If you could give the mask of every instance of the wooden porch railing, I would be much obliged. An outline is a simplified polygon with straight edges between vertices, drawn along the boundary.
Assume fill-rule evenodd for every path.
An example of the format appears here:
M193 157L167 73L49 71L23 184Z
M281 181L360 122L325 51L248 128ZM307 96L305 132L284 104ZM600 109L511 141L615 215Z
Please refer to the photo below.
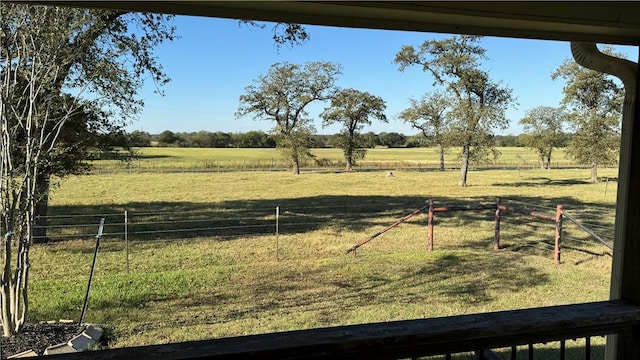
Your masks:
M245 336L199 341L106 350L65 355L54 355L46 357L51 359L86 360L103 360L140 359L144 360L197 359L396 359L445 354L547 342L599 335L607 335L638 330L640 323L640 307L623 301L597 302L436 318L343 326Z

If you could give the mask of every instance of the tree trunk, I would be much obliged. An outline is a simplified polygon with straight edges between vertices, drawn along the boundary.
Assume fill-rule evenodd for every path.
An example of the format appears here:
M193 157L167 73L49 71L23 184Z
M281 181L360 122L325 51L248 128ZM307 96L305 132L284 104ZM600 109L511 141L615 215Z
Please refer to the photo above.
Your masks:
M544 155L540 155L539 157L540 163L540 169L545 169L545 159Z
M591 183L598 183L598 166L597 162L593 162L591 166Z
M444 171L445 170L444 155L444 147L440 144L438 145L439 155L439 169L440 171Z
M459 186L464 187L466 187L468 169L469 165L470 151L470 145L464 145L462 149L461 169L459 181Z
M293 172L294 174L299 175L300 173L300 164L299 157L298 153L294 150L294 153L292 154Z
M546 155L546 169L551 169L551 154L552 150L550 148Z
M39 174L36 181L36 192L35 197L36 201L35 206L33 236L33 243L44 243L51 240L47 237L47 227L48 223L47 219L50 181L50 174Z
M0 290L1 306L2 313L1 313L3 333L3 336L7 337L13 335L15 328L13 321L13 314L11 311L12 298L13 292L12 293L13 284L11 276L11 262L12 258L11 235L6 234L4 244L5 248L4 253L5 257Z
M346 158L346 170L348 171L352 171L353 169L353 163L352 156L351 158L350 156Z

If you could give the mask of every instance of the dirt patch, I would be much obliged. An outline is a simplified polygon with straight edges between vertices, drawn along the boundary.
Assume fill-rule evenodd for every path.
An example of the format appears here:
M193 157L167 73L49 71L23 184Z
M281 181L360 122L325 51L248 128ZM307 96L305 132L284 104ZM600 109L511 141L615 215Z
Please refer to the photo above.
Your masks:
M5 359L10 356L28 350L32 350L42 356L47 347L61 343L65 343L83 331L85 327L75 323L58 323L41 323L25 324L21 332L11 337L2 337L1 342L1 359Z

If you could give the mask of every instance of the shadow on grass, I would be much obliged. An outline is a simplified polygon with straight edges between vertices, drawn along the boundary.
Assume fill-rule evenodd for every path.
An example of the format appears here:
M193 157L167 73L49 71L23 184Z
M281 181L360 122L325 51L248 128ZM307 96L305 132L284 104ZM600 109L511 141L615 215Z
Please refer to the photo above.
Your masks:
M447 303L459 305L465 312L493 301L495 294L523 291L550 282L548 276L542 271L523 264L516 257L489 256L485 253L467 253L461 256L449 254L435 254L433 260L417 259L401 263L402 257L376 257L374 262L369 259L319 264L315 263L290 268L288 263L270 266L262 266L259 273L251 274L245 273L238 277L234 291L225 291L224 287L200 291L175 294L163 304L162 298L155 297L152 305L137 303L104 302L93 306L130 306L138 315L131 316L144 318L144 311L135 311L148 307L157 313L165 309L215 309L215 311L200 311L196 317L175 315L181 319L180 325L217 324L251 321L257 317L264 317L266 321L270 316L306 319L302 327L318 327L344 325L344 315L359 312L366 308L372 313L367 322L398 320L398 307L411 306L422 308L419 316L427 317L451 315L434 313L430 305ZM506 260L509 264L510 271L503 271Z
M523 181L504 183L493 183L492 186L517 187L532 187L555 186L562 186L585 185L592 184L586 179L582 180L578 179L553 179L546 177L531 177L523 179ZM599 180L601 182L609 182L613 183L618 181L618 177L600 177Z
M137 153L133 159L133 161L142 160L153 159L157 159L170 158L174 156L158 154L156 155L147 154L143 154L139 153L138 155Z
M104 238L123 239L126 231L129 241L164 240L179 240L200 237L210 237L222 241L256 236L273 235L276 230L276 206L279 210L278 230L281 235L302 234L325 229L362 232L363 238L388 226L416 209L425 207L429 198L416 196L379 196L318 195L309 197L276 199L238 200L214 203L197 203L184 201L168 202L133 202L123 205L51 206L48 236L55 240L75 238L94 239L101 218L105 218ZM615 206L581 201L571 197L548 198L517 195L502 195L502 204L522 208L530 206L532 210L554 217L556 205L561 204L572 214L579 213L591 217L590 224L597 227L610 227L612 223L601 214L613 212ZM470 239L458 239L468 246L485 248L493 244L494 210L438 212L434 214L434 224L437 238L438 227L445 226L460 229L474 227L473 232L487 232L485 237ZM554 222L503 210L501 223L512 241L531 238L553 239L555 228ZM493 197L481 196L462 198L436 196L432 197L435 206L492 205L497 200ZM426 208L422 212L407 222L421 222L426 225ZM125 225L125 210L127 214L127 220Z
M117 322L123 315L131 322L140 322L141 328L130 331L148 331L147 327L160 327L147 318L151 312L172 313L181 309L201 309L197 316L180 318L180 325L225 323L253 319L262 314L267 318L272 315L297 317L307 313L311 321L303 326L318 327L336 325L345 320L339 314L354 313L371 306L384 308L372 321L387 321L393 318L394 307L416 304L426 308L435 302L455 304L461 308L473 309L491 303L499 293L518 292L548 283L550 279L544 271L524 264L520 259L528 246L553 237L554 223L517 214L507 214L502 226L509 227L509 220L529 221L533 226L519 226L509 233L509 244L503 251L493 252L486 251L493 245L493 210L436 213L436 238L439 226L454 228L473 227L471 231L487 233L470 239L459 239L458 243L471 250L458 255L436 239L436 250L446 250L407 260L400 254L376 257L375 264L360 260L360 254L354 261L312 262L290 269L280 265L268 266L233 280L242 282L243 292L224 291L206 284L198 284L201 289L170 292L168 283L191 283L177 279L166 283L143 280L139 291L92 298L91 308L95 310L120 309L102 312L100 321ZM325 229L339 229L362 232L363 237L378 231L415 209L425 206L428 198L417 196L346 196L320 195L301 198L240 200L215 203L173 202L135 202L114 206L51 206L52 216L83 215L83 217L57 218L66 221L87 220L92 230L101 217L107 217L105 237L119 238L124 231L124 216L111 214L128 212L128 231L130 241L177 240L208 236L219 241L231 241L253 235L273 234L275 227L275 207L280 207L280 234L303 234ZM604 208L601 204L583 202L570 197L552 198L512 195L502 195L503 204L531 204L537 208L554 209L558 203L574 209ZM432 196L436 206L495 204L495 197L477 196L462 199L438 196ZM119 285L124 289L136 286L135 279L121 278ZM422 214L411 219L426 225L426 217ZM91 245L75 251L93 252ZM540 348L535 354L548 351ZM550 256L548 250L540 256Z

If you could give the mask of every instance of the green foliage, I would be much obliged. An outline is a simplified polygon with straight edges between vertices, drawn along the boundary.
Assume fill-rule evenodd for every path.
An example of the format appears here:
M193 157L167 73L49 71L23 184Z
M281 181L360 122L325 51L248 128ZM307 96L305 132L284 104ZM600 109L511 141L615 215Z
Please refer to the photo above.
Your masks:
M451 138L456 140L454 145L461 146L461 168L459 186L466 186L469 162L487 154L497 154L491 149L495 146L492 136L492 129L506 129L509 120L505 117L505 111L515 101L511 89L500 84L492 82L488 73L480 69L480 60L485 58L485 49L477 44L481 37L462 35L440 40L427 40L418 48L406 45L397 53L394 61L398 64L401 71L410 66L417 65L432 75L435 84L441 87L453 97L449 114L451 120Z
M245 88L246 94L240 96L236 117L251 115L256 119L263 119L275 122L273 132L279 136L278 147L283 149L283 153L291 160L294 173L299 173L300 160L308 156L309 136L315 132L313 126L306 109L312 102L329 100L336 92L335 82L337 77L341 72L341 66L335 63L327 62L310 62L302 66L285 62L273 64L265 75L261 75L250 85Z
M451 99L446 97L440 93L425 94L421 99L417 100L413 98L409 99L410 103L409 107L401 112L398 116L402 120L421 132L426 139L431 142L431 146L436 145L445 145L445 137L449 129L451 120L448 116L448 112L451 106Z
M180 137L176 136L176 134L169 130L164 130L166 131L161 132L156 138L160 145L164 145L164 146L177 144L181 141Z
M619 156L620 140L620 134L619 130L620 122L620 117L616 115L605 117L583 118L581 117L572 119L572 125L576 128L576 132L572 137L572 139L567 148L567 152L579 162L587 164L591 164L592 168L617 164ZM597 174L592 180L597 183Z
M420 130L425 139L426 144L438 146L440 158L440 170L444 171L444 156L445 148L450 145L451 120L449 113L453 99L447 97L440 93L426 94L419 100L410 98L410 106L399 114L399 118L408 123L415 129Z
M569 122L575 133L569 145L568 150L578 161L590 164L592 170L591 177L592 182L598 182L598 169L600 165L613 163L617 157L619 146L620 126L623 98L623 87L609 75L584 68L571 60L566 60L552 75L553 80L560 77L565 80L563 104L567 106L570 112ZM602 51L610 56L623 57L619 54L614 53L611 48L607 47Z
M151 136L152 135L147 132L135 130L127 135L128 137L128 143L133 147L147 147L151 146Z
M341 132L334 141L334 145L342 149L345 157L347 170L352 170L356 160L364 159L366 154L366 150L364 145L360 138L360 134L365 125L372 125L372 119L376 119L383 122L388 122L385 113L386 105L383 99L366 92L353 89L345 89L340 91L332 97L330 106L324 110L320 116L323 118L323 126L328 126L340 122L343 126Z
M524 145L536 150L540 159L541 168L549 168L551 161L551 155L554 148L561 146L564 138L563 128L568 120L568 116L563 109L546 106L541 106L528 110L525 117L520 120L520 124L524 126L524 133L520 139Z
M524 146L520 140L518 135L496 135L494 136L495 142L495 146L500 147L519 147Z
M284 45L288 46L301 45L309 41L310 36L306 29L302 25L294 23L285 23L279 22L272 25L272 37L278 49ZM265 28L267 24L251 20L240 20L240 23L260 28Z
M372 132L366 132L368 133L361 134L360 138L362 142L362 146L368 148L374 148L379 145L381 145L380 140L378 135Z
M406 143L406 136L402 134L395 132L382 132L378 134L378 141L379 145L388 147L389 148L395 148L404 146Z
M244 133L240 133L234 134L234 147L251 148L271 148L276 146L275 139L271 136L261 131L251 131Z
M315 159L315 158L310 149L312 145L312 136L313 128L309 128L298 126L299 127L291 131L286 135L280 134L275 137L276 141L276 148L282 153L285 158L292 160L295 168L294 173L299 174L299 170L301 162L311 159Z
M173 38L174 29L167 23L169 16L148 13L138 14L67 7L45 6L4 2L0 7L0 73L3 83L0 104L0 173L0 232L7 235L7 242L16 244L15 248L3 247L3 271L0 287L2 300L1 318L4 336L8 336L19 330L28 310L28 282L30 245L35 235L34 224L40 215L46 214L50 177L81 173L88 168L87 158L103 152L114 154L114 146L124 146L123 126L140 110L143 103L136 93L148 76L160 86L168 80L153 55L154 47ZM131 31L132 24L137 30Z

